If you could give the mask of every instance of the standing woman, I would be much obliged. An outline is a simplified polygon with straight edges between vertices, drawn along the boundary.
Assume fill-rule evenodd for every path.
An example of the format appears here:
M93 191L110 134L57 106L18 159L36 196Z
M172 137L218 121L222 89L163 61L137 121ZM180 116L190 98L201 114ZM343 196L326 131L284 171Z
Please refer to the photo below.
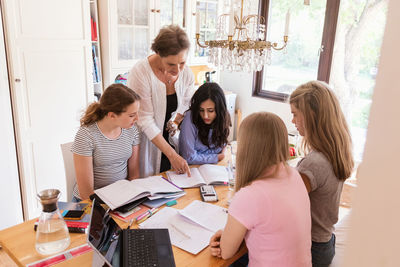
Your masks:
M242 123L239 130L236 169L236 192L229 207L227 224L224 229L217 232L210 240L210 246L211 254L224 259L231 258L238 250L244 239L248 250L249 266L307 267L311 266L311 237L310 233L311 227L310 203L306 190L299 174L294 168L288 166L286 162L289 156L288 133L284 123L276 114L265 112L250 114Z
M194 92L194 75L186 64L190 43L186 34L179 26L172 25L162 28L157 36L154 40L151 49L156 53L144 59L139 61L131 70L128 77L128 86L141 96L141 108L139 112L140 116L138 124L142 131L140 157L141 157L140 176L145 177L165 171L173 167L177 172L191 174L187 163L174 149L168 142L169 131L181 122L183 118L183 114L188 108L190 100Z
M344 181L350 176L354 166L352 154L352 143L350 133L344 116L337 98L327 84L319 81L311 81L298 87L290 96L290 104L293 117L292 121L303 138L303 147L306 153L305 157L299 162L297 168L302 177L310 197L312 222L312 258L313 266L329 266L335 254L335 244L334 225L338 220L339 203Z
M224 158L223 150L228 142L229 128L231 123L230 116L227 110L226 102L224 93L220 86L216 83L205 83L198 88L191 100L190 109L185 113L185 117L180 125L179 146L179 152L183 158L187 160L188 164L197 164L216 163Z
M139 177L139 132L134 123L138 120L139 104L140 96L127 87L121 84L112 84L105 91L101 97L99 102L92 103L87 109L81 120L81 126L76 134L72 149L76 175L77 187L74 188L74 201L87 200L94 190L110 184L118 180L125 179L131 180Z

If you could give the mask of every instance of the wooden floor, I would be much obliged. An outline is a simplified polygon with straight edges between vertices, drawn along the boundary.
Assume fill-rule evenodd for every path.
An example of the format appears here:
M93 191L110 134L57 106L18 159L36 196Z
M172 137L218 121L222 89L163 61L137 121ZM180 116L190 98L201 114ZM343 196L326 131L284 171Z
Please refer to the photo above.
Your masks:
M9 267L13 267L17 266L14 262L3 249L0 248L0 266Z

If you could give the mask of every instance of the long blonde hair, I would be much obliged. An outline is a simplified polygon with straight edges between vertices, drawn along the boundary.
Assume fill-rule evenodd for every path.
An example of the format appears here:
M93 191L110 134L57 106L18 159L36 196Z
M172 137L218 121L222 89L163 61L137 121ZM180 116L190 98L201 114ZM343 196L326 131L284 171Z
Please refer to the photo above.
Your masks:
M338 179L343 180L347 179L351 175L354 165L352 153L352 142L351 137L347 123L337 98L333 92L326 83L318 81L311 81L300 86L291 94L289 102L293 105L303 114L304 120L304 128L305 130L303 142L303 147L307 150L313 150L321 152L331 163L335 174Z
M270 168L282 162L285 163L289 156L288 133L284 122L275 114L267 112L258 112L250 115L244 119L240 127L238 138L238 145L236 169L236 191L248 185L255 180L260 179L260 175L268 168Z

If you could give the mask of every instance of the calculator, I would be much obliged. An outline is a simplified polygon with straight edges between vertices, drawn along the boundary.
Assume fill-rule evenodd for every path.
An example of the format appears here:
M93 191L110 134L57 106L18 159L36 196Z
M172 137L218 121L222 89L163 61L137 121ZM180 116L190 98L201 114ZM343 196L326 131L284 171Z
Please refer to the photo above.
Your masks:
M211 202L218 201L217 193L212 185L203 185L201 186L200 187L200 191L203 201L207 202Z

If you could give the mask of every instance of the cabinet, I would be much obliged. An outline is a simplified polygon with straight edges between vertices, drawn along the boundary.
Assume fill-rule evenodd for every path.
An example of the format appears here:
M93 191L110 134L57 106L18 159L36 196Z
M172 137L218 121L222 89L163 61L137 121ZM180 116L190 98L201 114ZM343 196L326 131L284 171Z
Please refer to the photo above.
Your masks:
M200 12L202 25L200 31L202 40L211 38L215 38L217 18L222 12L226 1L220 0L134 0L103 0L98 2L99 6L99 15L104 85L105 87L113 83L118 74L122 74L129 71L132 66L139 60L151 54L150 46L153 39L158 33L160 28L166 25L173 24L177 24L183 28L187 33L192 44L189 56L188 63L192 65L206 64L208 55L204 49L196 49L195 38L195 16L197 11Z

